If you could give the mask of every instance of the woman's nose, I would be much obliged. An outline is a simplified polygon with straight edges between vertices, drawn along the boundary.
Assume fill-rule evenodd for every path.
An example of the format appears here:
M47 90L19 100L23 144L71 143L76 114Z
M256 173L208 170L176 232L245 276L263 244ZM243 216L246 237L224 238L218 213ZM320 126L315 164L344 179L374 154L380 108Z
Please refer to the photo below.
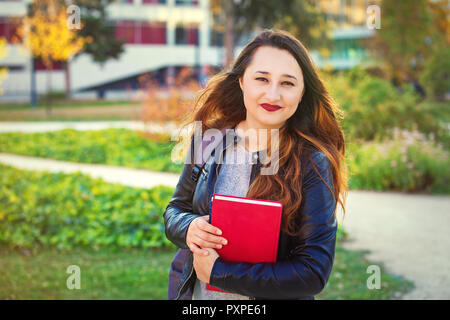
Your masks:
M270 101L278 101L280 98L280 94L279 89L277 85L278 84L273 84L267 87L266 96Z

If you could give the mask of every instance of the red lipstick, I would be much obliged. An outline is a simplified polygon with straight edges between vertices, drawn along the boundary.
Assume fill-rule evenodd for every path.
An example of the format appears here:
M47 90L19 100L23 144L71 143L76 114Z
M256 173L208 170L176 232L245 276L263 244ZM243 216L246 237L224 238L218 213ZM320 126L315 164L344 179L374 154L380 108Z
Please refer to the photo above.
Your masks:
M273 105L265 103L264 103L260 105L262 106L261 107L270 112L276 111L280 109L281 109L281 107L277 105Z

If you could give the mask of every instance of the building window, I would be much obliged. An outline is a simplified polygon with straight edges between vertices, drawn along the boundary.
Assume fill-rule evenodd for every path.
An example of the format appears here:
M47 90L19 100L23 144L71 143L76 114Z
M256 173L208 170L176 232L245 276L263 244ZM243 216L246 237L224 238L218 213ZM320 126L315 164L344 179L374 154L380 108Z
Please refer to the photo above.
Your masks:
M175 5L179 5L192 6L198 6L199 2L198 0L175 0Z
M117 39L120 39L126 41L124 42L128 44L132 43L135 43L135 34L134 21L118 21L116 25L116 27L115 34Z
M145 4L166 4L166 0L142 0L142 3Z
M198 45L198 35L199 31L197 26L177 26L175 32L175 43L179 45Z
M164 22L157 22L135 21L131 21L124 20L116 22L116 38L125 40L125 44L166 44L166 26Z
M146 44L166 44L166 27L164 22L153 22L155 23L144 22L141 26L141 43Z
M34 67L35 71L46 71L47 69L46 65L44 63L41 58L35 58L34 61ZM58 71L63 70L63 66L61 61L52 61L52 71Z
M22 65L0 65L0 69L5 68L7 68L8 73L22 71L24 70L24 66ZM1 0L0 1L1 3Z
M224 34L225 33L214 30L211 30L210 35L210 45L213 46L218 46L220 47L224 46Z
M21 24L21 18L15 17L0 17L0 38L2 37L6 38L7 42L10 43L17 41L21 42L21 40L18 35L17 33L18 29Z

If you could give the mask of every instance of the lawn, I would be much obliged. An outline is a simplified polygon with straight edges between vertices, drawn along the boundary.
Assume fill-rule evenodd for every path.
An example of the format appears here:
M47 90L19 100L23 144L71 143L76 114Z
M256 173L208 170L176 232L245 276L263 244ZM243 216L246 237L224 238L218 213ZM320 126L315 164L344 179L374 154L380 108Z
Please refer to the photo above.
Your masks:
M51 105L51 107L56 109L61 108L96 107L103 107L126 106L138 105L141 103L137 101L117 100L78 100L80 101L72 100L54 100ZM29 103L0 103L0 111L31 110L37 110L46 108L46 101L42 100L37 103L36 107L31 107Z
M176 142L170 141L170 134L156 134L152 136L144 132L134 131L126 129L118 129L110 128L102 130L79 131L72 129L67 129L55 131L33 133L9 132L0 134L0 152L32 156L67 161L85 163L94 163L135 168L148 169L154 171L160 171L180 173L182 165L171 161L171 154Z
M147 190L110 184L78 173L70 174L55 174L15 169L7 166L0 166L0 239L3 244L0 248L0 299L166 299L169 266L176 251L167 246L162 219L162 213L173 192L171 188L159 187ZM399 277L388 274L380 263L366 260L363 252L347 251L340 246L346 235L343 228L338 228L338 240L334 268L327 286L317 299L387 299L394 298L411 287L410 283ZM70 290L66 288L67 268L71 265L78 265L81 271L81 290ZM374 264L381 267L381 289L368 290L366 283L371 274L367 274L367 267Z
M28 250L10 249L3 246L0 250L0 299L151 299L167 299L167 293L168 273L171 261L175 253L173 249L166 250L148 249L123 249L119 250L107 249L76 248L71 250L41 249ZM363 252L354 252L337 247L334 268L327 286L323 292L318 295L315 299L386 299L397 298L412 287L411 283L401 278L384 273L381 266L382 273L381 288L369 290L366 285L367 278L371 275L366 273L367 267L373 263L366 260ZM66 286L66 281L70 275L65 271L69 265L76 265L80 267L81 275L81 289L75 289L69 290Z
M0 251L0 299L167 299L167 289L168 269L175 251L166 251L143 249L99 250L78 248L68 251L59 251L55 249L40 249L37 253L25 250L13 250L3 247ZM70 265L76 265L80 267L81 289L69 290L66 285L67 278L71 275L65 272Z
M39 104L33 109L29 105L19 104L14 105L4 104L0 104L0 121L100 121L123 120L141 120L143 106L142 102L110 101L82 101L78 102L55 103L51 108L51 112L48 114L45 105Z

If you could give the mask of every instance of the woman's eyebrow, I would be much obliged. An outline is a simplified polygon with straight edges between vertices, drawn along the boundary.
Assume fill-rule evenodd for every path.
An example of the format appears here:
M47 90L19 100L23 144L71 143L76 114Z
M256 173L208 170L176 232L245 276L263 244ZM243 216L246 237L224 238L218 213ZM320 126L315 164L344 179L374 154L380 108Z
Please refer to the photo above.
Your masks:
M282 76L284 76L295 79L296 80L297 80L295 76L287 74L282 74ZM256 71L255 73L270 74L269 72L265 71Z

